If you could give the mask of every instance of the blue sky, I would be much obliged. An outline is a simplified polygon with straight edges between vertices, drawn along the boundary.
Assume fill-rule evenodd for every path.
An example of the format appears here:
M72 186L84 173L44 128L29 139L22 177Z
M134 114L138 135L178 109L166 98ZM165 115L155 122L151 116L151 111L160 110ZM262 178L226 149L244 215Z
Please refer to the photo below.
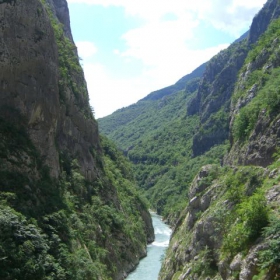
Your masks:
M172 84L223 49L249 29L253 17L262 7L266 0L201 0L194 1L178 0L68 0L71 20L72 33L80 55L88 86L90 101L95 111L96 119L105 116L120 108L133 104L153 91Z

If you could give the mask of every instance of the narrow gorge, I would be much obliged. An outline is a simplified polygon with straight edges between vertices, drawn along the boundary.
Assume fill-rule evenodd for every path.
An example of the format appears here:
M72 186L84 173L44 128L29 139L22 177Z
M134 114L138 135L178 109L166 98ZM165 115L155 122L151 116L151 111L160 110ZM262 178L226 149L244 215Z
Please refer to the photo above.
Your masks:
M254 18L249 31L210 60L179 80L172 86L153 92L135 104L117 111L111 115L98 120L101 132L114 141L132 163L136 180L142 192L149 200L153 208L166 219L173 229L170 244L159 275L159 280L210 279L240 279L245 280L280 279L279 203L280 191L279 187L280 171L279 159L280 85L279 71L280 29L280 3L276 0L269 0Z
M212 58L170 86L153 92L133 105L118 110L109 116L96 120L89 99L87 86L71 31L67 0L0 0L0 224L0 280L124 280L211 280L269 280L280 279L280 38L280 1L268 0L252 21L249 31ZM151 216L149 208L156 212Z
M0 280L27 279L123 279L138 263L140 259L146 255L146 245L154 240L154 235L151 218L146 203L137 192L128 162L111 142L99 135L98 126L91 109L83 73L71 34L67 2L63 0L6 0L0 2L0 61L1 67L0 82L1 86L0 107Z

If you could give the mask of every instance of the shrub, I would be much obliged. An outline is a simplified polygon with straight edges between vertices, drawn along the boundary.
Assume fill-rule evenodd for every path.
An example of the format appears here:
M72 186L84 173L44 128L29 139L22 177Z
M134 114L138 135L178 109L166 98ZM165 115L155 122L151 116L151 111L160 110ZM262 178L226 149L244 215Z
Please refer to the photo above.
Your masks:
M269 225L263 229L263 234L268 240L268 248L261 252L260 253L260 266L262 269L269 268L273 267L280 271L280 220L277 216L273 216L270 218Z
M239 252L247 249L249 245L255 241L257 237L261 235L262 229L267 225L268 221L268 215L269 211L266 202L266 200L262 192L258 191L250 197L244 199L241 203L237 205L234 215L235 223L231 227L224 238L222 247L222 251L227 254L234 255Z

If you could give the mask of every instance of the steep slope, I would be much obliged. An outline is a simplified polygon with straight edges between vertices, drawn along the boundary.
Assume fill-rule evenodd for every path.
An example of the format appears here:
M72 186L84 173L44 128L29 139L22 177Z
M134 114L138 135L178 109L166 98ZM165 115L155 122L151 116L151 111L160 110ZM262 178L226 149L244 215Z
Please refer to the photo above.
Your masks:
M280 12L278 2L269 0L259 14L254 19L249 32L248 40L238 41L232 44L227 50L223 51L215 57L211 59L208 64L196 96L188 106L188 115L199 114L200 118L200 127L193 140L193 152L194 156L202 154L215 145L220 143L229 137L229 127L226 119L229 118L230 105L230 101L239 72L249 51L253 45L267 28L270 22L274 19L279 17ZM216 120L220 118L220 113L224 113L224 126L216 126Z
M193 178L202 165L212 163L220 163L227 149L229 134L230 97L233 91L238 71L241 67L248 51L248 44L246 38L237 41L226 50L221 52L207 63L195 70L189 77L184 90L178 91L159 99L161 91L153 92L143 100L129 107L115 113L99 121L102 132L117 143L120 148L125 151L129 159L133 162L137 181L158 212L169 218L169 222L173 223L186 203L188 195L188 188ZM129 121L121 122L125 115ZM196 73L195 78L192 74ZM111 122L111 126L107 125Z
M118 111L114 114L103 119L99 120L101 129L107 136L114 140L132 162L136 180L141 189L158 212L166 216L171 215L169 219L174 221L186 203L188 187L200 166L209 163L219 163L222 156L226 149L226 144L220 149L213 148L212 151L193 160L191 148L192 146L192 138L196 131L199 124L199 120L198 116L187 116L187 105L197 90L199 83L199 78L193 78L186 83L185 89L159 99L142 100L131 106ZM129 122L113 129L114 118L116 122L121 122L124 117L131 116ZM111 133L105 133L112 129ZM108 125L112 121L111 126Z
M160 273L159 279L170 279L174 280L181 279L241 279L245 280L260 279L278 279L280 270L279 261L279 202L280 198L279 179L279 160L276 165L267 168L246 166L221 168L213 165L204 166L193 181L189 193L190 201L186 209L182 212L173 233L170 245Z
M134 104L125 108L118 110L111 115L100 119L98 121L100 125L100 131L121 145L122 149L126 150L129 146L125 145L128 143L133 142L135 137L131 135L125 135L123 138L118 132L126 128L126 124L132 128L134 126L132 122L138 121L142 122L143 117L141 116L146 115L146 117L155 112L155 110L165 103L164 100L174 93L185 90L189 93L194 92L197 88L197 81L202 75L205 69L206 64L203 64L200 66L191 73L183 77L173 85L156 91L151 93L146 97ZM147 129L151 130L150 126L145 126L145 130ZM124 139L127 143L122 144ZM132 133L136 132L137 127ZM163 102L159 102L162 98ZM179 113L173 112L177 115Z
M204 166L194 179L189 190L189 202L176 224L169 249L160 274L160 279L247 279L278 279L280 274L279 253L279 215L280 211L279 204L280 195L279 182L279 123L280 119L279 94L279 34L280 20L278 18L272 21L265 32L251 49L239 73L232 98L229 124L231 137L231 148L224 161L225 167L213 166ZM256 38L254 30L263 30L264 25L268 24L267 15L271 18L279 17L279 10L280 6L278 1L269 1L254 19L250 32L250 38Z
M53 0L7 1L0 1L0 61L1 67L0 82L1 86L0 105L0 255L0 278L4 280L13 279L122 279L138 262L146 253L146 244L154 239L150 215L144 202L137 193L126 161L108 141L99 139L98 128L89 105L85 80L78 60L76 48L72 40L67 4L66 0Z
M227 158L229 164L235 163L250 165L259 165L265 167L271 164L274 160L273 155L277 150L279 146L279 139L280 133L278 124L279 120L279 68L280 64L279 51L279 18L271 24L266 32L259 41L257 46L250 52L239 75L238 87L236 87L231 106L231 126L232 130L231 139L233 146Z
M248 51L248 44L246 38L241 41L234 43L227 49L221 52L210 60L205 71L196 95L188 105L188 115L199 115L200 120L199 129L194 136L192 148L193 154L195 156L201 155L215 145L223 143L228 138L229 130L227 119L229 118L229 110L230 100L237 77L238 72L242 66ZM216 123L220 120L220 124Z
M203 65L192 73L196 73L195 79L190 75L184 91L173 91L174 86L169 87L152 93L142 100L131 106L120 110L109 116L99 120L101 131L116 143L127 155L134 164L137 182L144 190L155 208L166 216L176 213L181 209L187 199L188 187L201 166L210 163L223 163L223 157L228 147L230 136L231 100L238 77L239 72L243 65L249 51L267 27L271 21L279 16L279 9L278 2L269 0L263 9L254 19L251 29L237 40L227 49L222 51L210 60L207 64Z
M189 89L187 83L185 91L174 92L163 98L159 95L155 95L155 99L141 101L141 112L137 104L130 108L120 110L123 117L133 108L133 114L128 122L118 126L120 115L114 114L107 119L114 119L115 128L107 131L102 119L100 123L104 133L116 141L117 145L126 152L127 156L133 163L137 181L157 210L169 217L169 221L174 227L171 242L160 275L161 280L192 279L280 279L279 252L279 201L280 197L279 182L279 109L279 27L280 5L278 0L268 0L261 11L255 16L247 37L236 41L227 49L221 52L209 61L201 78L195 81L197 86L193 91Z

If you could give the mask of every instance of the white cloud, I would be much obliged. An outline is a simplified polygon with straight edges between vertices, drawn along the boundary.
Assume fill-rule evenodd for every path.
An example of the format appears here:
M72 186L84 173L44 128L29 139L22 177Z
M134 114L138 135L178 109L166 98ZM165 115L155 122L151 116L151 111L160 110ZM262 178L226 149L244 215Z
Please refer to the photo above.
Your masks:
M130 78L130 77L119 79L115 77L114 73L110 73L104 65L100 64L84 63L84 70L89 92L90 101L95 111L96 119L110 114L116 110L134 103L146 96L151 92L172 84L204 62L208 60L219 51L228 45L219 45L219 46L202 50L188 50L183 53L177 53L175 50L172 57L168 58L167 60L163 59L161 63L155 67L147 67L142 74L135 78Z
M266 0L265 1L263 0L245 0L247 1L241 0L233 0L233 4L232 5L236 7L239 6L239 7L254 8L260 9L261 8L264 3L265 5Z
M142 70L142 75L136 78L126 77L128 78L117 79L107 66L100 64L91 64L88 59L97 52L95 45L89 42L77 42L79 53L84 60L84 69L90 94L91 103L95 109L97 118L110 114L117 109L137 101L153 91L172 84L204 62L208 60L219 51L229 45L225 44L205 49L190 49L189 44L200 34L195 34L195 28L202 22L207 25L214 27L236 37L250 25L252 18L267 0L202 0L196 1L174 0L143 0L139 1L123 0L67 0L71 3L84 3L95 5L123 7L127 15L142 19L143 24L137 28L129 30L121 36L126 45L126 49L112 49L111 52L123 59L123 63L128 63L132 64L136 61L141 61L144 66Z
M142 60L145 65L150 66L155 66L160 64L164 61L172 60L176 57L175 53L182 52L182 49L186 49L186 44L187 40L191 40L193 36L192 30L198 25L198 22L187 16L183 19L161 22L151 22L139 28L128 31L127 33L123 35L123 39L125 39L127 46L127 50L121 53L122 56L129 57L133 57Z
M232 0L228 1L220 0L211 0L213 1L202 0L202 2L205 2L204 5L197 7L197 13L199 18L210 24L216 28L222 30L227 33L231 34L235 36L239 35L242 30L247 27L248 29L254 15L259 11L266 0Z
M194 19L204 20L217 28L222 29L230 33L235 35L244 28L244 24L249 26L253 15L259 10L266 1L266 0L218 0L204 0L196 1L174 0L173 1L167 0L143 0L139 1L123 0L68 0L68 2L75 3L84 3L92 5L113 6L123 7L127 14L145 19L150 22L158 20L168 13L172 13L182 19L187 14L191 13Z
M88 88L90 100L95 112L95 117L98 118L108 115L114 111L122 107L127 106L138 101L139 99L143 97L143 91L147 95L151 90L152 88L148 79L139 76L138 78L131 79L117 79L106 69L104 65L98 64L86 63L84 66L84 70Z
M114 54L119 55L121 53L120 50L116 49L114 49L113 52Z
M91 57L98 52L97 48L94 44L94 43L86 41L79 41L81 42L76 42L76 45L78 49L78 53L79 55L82 59L86 59Z

